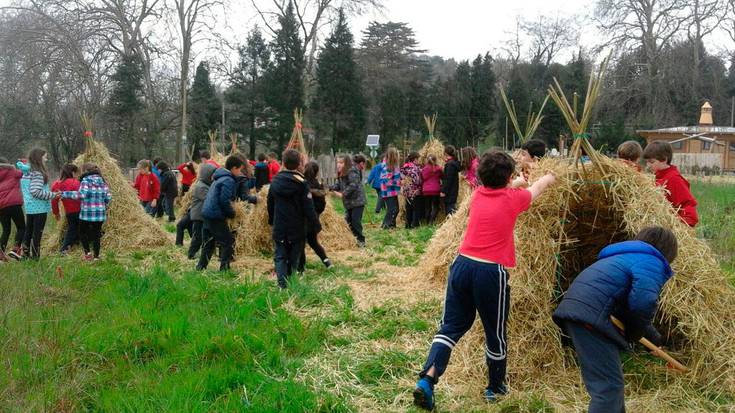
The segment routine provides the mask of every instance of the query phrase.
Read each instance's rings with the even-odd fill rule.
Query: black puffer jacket
[[[459,178],[460,164],[457,160],[452,158],[445,163],[442,181],[441,192],[445,194],[444,202],[450,203],[454,203],[457,201],[459,188]]]
[[[366,206],[366,197],[362,181],[362,172],[358,167],[353,166],[346,176],[342,176],[338,180],[330,189],[342,193],[342,199],[345,209],[349,210],[358,207]]]
[[[273,228],[272,232],[274,241],[297,241],[305,239],[307,227],[312,228],[317,232],[321,231],[321,226],[317,217],[308,184],[298,171],[282,170],[273,178],[268,192],[267,201],[269,223]]]

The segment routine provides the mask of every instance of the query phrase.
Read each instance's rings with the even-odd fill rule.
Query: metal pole
[[[734,95],[731,99],[731,127],[735,126],[735,97]]]

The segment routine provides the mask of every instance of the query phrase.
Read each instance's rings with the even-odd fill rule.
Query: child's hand
[[[157,205],[157,199],[153,199],[151,202],[151,206],[154,207],[158,206]]]
[[[442,192],[440,194],[441,199],[442,198],[446,197],[446,194]]]
[[[337,197],[340,198],[344,197],[342,196],[344,195],[340,192],[336,192],[336,191],[332,193]]]

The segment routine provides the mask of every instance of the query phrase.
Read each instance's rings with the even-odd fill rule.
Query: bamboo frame
[[[544,118],[542,113],[549,99],[549,95],[546,96],[537,114],[533,112],[533,103],[530,104],[525,127],[525,132],[522,130],[518,121],[518,115],[513,101],[508,99],[502,87],[500,90],[501,96],[512,124],[516,132],[519,136],[521,143],[525,142],[533,136],[539,127]]]

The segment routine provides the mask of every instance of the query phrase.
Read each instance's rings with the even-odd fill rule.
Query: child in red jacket
[[[185,194],[190,188],[193,184],[197,176],[196,169],[193,162],[189,161],[181,164],[176,168],[181,174],[181,195]]]
[[[65,199],[61,201],[63,205],[67,226],[60,252],[64,256],[72,246],[78,243],[79,239],[79,216],[81,205],[81,200]],[[79,173],[79,168],[73,164],[65,164],[61,170],[59,179],[52,184],[52,192],[74,191],[78,191],[80,187],[80,182],[77,178]],[[52,211],[54,216],[57,221],[60,219],[59,198],[52,199]]]
[[[2,233],[0,236],[0,262],[8,261],[8,258],[20,259],[22,255],[22,241],[24,237],[25,229],[25,218],[23,208],[23,198],[21,192],[20,183],[23,173],[10,164],[6,158],[0,157],[0,224],[2,227]],[[14,245],[11,251],[6,255],[5,251],[11,234],[11,222],[16,226]]]
[[[134,184],[134,188],[138,191],[138,196],[141,204],[147,213],[154,217],[156,210],[158,199],[160,195],[160,183],[157,177],[151,171],[152,166],[150,161],[146,160],[139,161],[137,166],[139,171]]]
[[[698,222],[698,216],[696,208],[697,202],[691,193],[689,183],[671,163],[673,156],[673,150],[670,144],[664,141],[654,141],[647,145],[643,152],[643,156],[649,169],[656,175],[656,185],[664,187],[667,191],[667,199],[677,211],[681,219],[690,227],[694,227]]]

